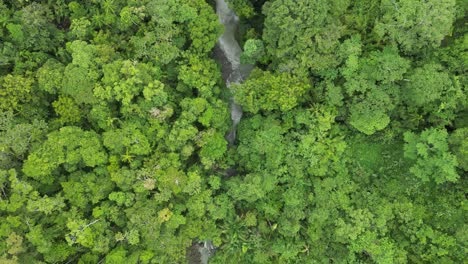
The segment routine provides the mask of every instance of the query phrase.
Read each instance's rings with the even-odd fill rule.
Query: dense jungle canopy
[[[209,263],[465,263],[468,255],[467,199],[468,149],[468,53],[467,0],[226,0],[239,19],[236,39],[242,48],[241,63],[255,65],[247,80],[227,87],[222,74],[222,64],[213,54],[224,29],[216,13],[216,0],[0,0],[0,264],[64,263],[95,264],[198,263],[197,247],[208,242],[214,246]],[[232,97],[245,110],[232,145],[225,139],[232,125],[229,104]]]

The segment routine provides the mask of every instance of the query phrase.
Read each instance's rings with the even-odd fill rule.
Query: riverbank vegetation
[[[67,0],[0,0],[0,263],[187,263],[188,249],[199,241],[211,241],[217,250],[209,263],[463,263],[467,245],[468,100],[466,67],[468,63],[467,2],[459,0],[229,0],[229,5],[240,17],[238,40],[243,47],[242,62],[256,65],[248,80],[227,89],[222,78],[221,67],[211,56],[222,29],[212,0],[132,0],[75,1]],[[231,126],[228,101],[231,94],[245,111],[233,147],[224,139]]]

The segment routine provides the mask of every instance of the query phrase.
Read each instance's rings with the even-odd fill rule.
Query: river
[[[230,88],[232,83],[240,83],[247,78],[253,67],[253,65],[245,64],[241,64],[240,55],[241,57],[242,50],[236,39],[236,35],[238,27],[239,19],[232,9],[230,9],[224,0],[216,0],[216,12],[219,18],[220,23],[224,25],[224,33],[219,39],[216,48],[218,52],[215,52],[215,58],[222,66],[222,74],[227,87]],[[235,143],[237,127],[241,119],[243,114],[241,106],[236,103],[232,97],[231,97],[229,102],[232,125],[230,130],[225,137],[231,147]]]
[[[228,7],[227,3],[223,0],[216,0],[216,12],[219,18],[220,23],[224,25],[224,33],[219,39],[214,51],[214,59],[218,61],[222,67],[222,75],[228,89],[230,89],[232,83],[240,83],[246,79],[253,68],[253,65],[246,64],[242,64],[240,58],[242,50],[236,39],[236,35],[238,28],[239,19],[235,12]],[[225,137],[231,147],[235,144],[237,127],[243,115],[242,107],[234,101],[231,90],[229,100],[230,114],[232,123],[229,131]],[[209,259],[214,253],[216,249],[211,241],[207,240],[195,244],[191,247],[192,253],[198,251],[197,256],[193,256],[189,257],[189,263],[198,263],[207,264]]]

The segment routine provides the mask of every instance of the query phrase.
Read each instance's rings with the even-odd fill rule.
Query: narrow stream
[[[218,52],[215,52],[215,59],[219,61],[223,67],[222,66],[223,76],[227,87],[229,88],[232,83],[240,83],[247,78],[250,72],[253,68],[253,65],[241,64],[240,57],[242,50],[235,37],[237,31],[239,20],[234,11],[229,8],[225,0],[216,0],[216,12],[219,18],[221,24],[223,24],[225,29],[223,35],[218,39],[217,48]],[[232,124],[231,129],[225,137],[231,147],[234,143],[236,138],[236,131],[243,114],[241,106],[236,103],[233,98],[230,98],[230,109]]]
[[[228,6],[225,0],[216,0],[216,12],[219,18],[220,23],[224,25],[224,33],[219,39],[214,51],[214,59],[218,61],[222,67],[222,75],[227,87],[230,88],[232,83],[240,83],[247,78],[254,65],[242,64],[240,58],[242,50],[235,37],[238,27],[239,19],[235,13]],[[207,240],[194,243],[190,249],[189,264],[199,264],[197,263],[207,264],[209,259],[214,253],[216,249],[211,241]],[[230,130],[225,137],[231,147],[235,144],[237,126],[241,119],[243,114],[241,106],[234,101],[234,98],[231,97],[229,102],[232,124]],[[195,255],[192,254],[198,251]]]

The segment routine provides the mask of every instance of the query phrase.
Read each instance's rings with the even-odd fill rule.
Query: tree
[[[102,146],[99,136],[94,131],[84,131],[77,127],[69,126],[53,132],[48,135],[48,139],[37,149],[29,155],[23,166],[23,171],[26,175],[43,183],[52,183],[57,180],[55,173],[58,168],[62,166],[66,171],[71,172],[75,171],[80,168],[87,167],[94,167],[105,164],[107,160],[107,155]]]
[[[109,243],[110,245],[109,233],[102,232],[108,228],[108,223],[102,219],[95,219],[91,220],[85,219],[75,212],[71,211],[69,214],[69,216],[74,218],[68,218],[66,224],[66,228],[69,232],[65,235],[65,239],[68,245],[71,246],[77,244],[86,248],[92,249],[93,251],[101,253],[105,253],[109,252]]]
[[[235,12],[237,16],[248,18],[251,18],[255,13],[255,12],[252,1],[248,1],[244,0],[229,0],[228,3],[230,8]],[[253,2],[257,2],[255,1],[253,1]]]
[[[120,27],[124,30],[128,29],[132,26],[140,24],[140,23],[146,16],[145,12],[145,8],[144,6],[138,7],[131,6],[127,6],[123,8],[122,8],[120,12]]]
[[[451,133],[448,140],[450,147],[451,151],[456,155],[458,164],[460,168],[466,171],[468,171],[468,128],[460,128],[455,130],[452,134]]]
[[[452,82],[448,74],[446,73],[441,65],[431,63],[423,65],[423,67],[414,69],[408,77],[403,90],[404,100],[410,105],[421,107],[432,103],[441,98],[443,94],[454,88],[453,87]]]
[[[405,80],[403,87],[402,94],[405,102],[409,110],[416,112],[422,116],[428,116],[427,121],[436,125],[446,125],[451,124],[456,112],[463,108],[465,97],[459,77],[450,75],[445,68],[441,65],[433,63],[428,63],[411,71]]]
[[[33,90],[33,81],[29,78],[23,76],[17,75],[10,75],[10,74],[0,78],[0,111],[15,110],[19,110],[22,104],[29,102],[32,98],[31,93]]]
[[[349,105],[349,123],[358,130],[368,135],[372,135],[377,131],[384,129],[390,123],[390,111],[394,109],[395,105],[399,103],[400,88],[397,82],[403,79],[403,76],[409,67],[409,61],[399,56],[397,50],[388,47],[381,51],[376,51],[372,52],[367,56],[360,59],[353,53],[350,54],[345,66],[342,70],[343,75],[346,80],[344,86],[346,93],[350,96]]]
[[[268,71],[263,71],[259,69],[255,69],[244,83],[240,84],[236,84],[232,86],[236,102],[242,105],[247,112],[256,113],[260,111],[270,111],[274,110],[287,111],[293,108],[303,101],[306,94],[311,88],[310,82],[307,79],[294,76],[288,73],[283,73],[275,74]]]
[[[54,241],[55,235],[51,232],[51,230],[39,224],[30,227],[26,237],[31,244],[35,247],[36,251],[41,254],[36,257],[41,258],[40,256],[42,255],[44,260],[48,262],[54,262],[63,261],[67,259],[74,251],[62,241]]]
[[[37,71],[36,76],[38,84],[38,88],[43,91],[45,91],[51,94],[55,94],[61,89],[63,76],[64,72],[64,66],[59,62],[55,60],[51,59],[44,63]]]
[[[122,155],[122,160],[125,155],[147,155],[151,152],[150,143],[147,137],[138,129],[137,124],[128,123],[123,125],[121,129],[116,129],[107,131],[103,133],[103,142],[104,146],[110,150],[110,153]]]
[[[351,105],[349,111],[350,109],[349,123],[358,130],[363,133],[367,135],[371,135],[380,130],[384,129],[390,123],[390,119],[387,112],[393,108],[392,102],[389,96],[385,92],[378,90],[374,87],[362,100]]]
[[[47,124],[42,120],[34,120],[30,123],[15,123],[13,112],[2,112],[0,115],[0,153],[11,155],[19,159],[23,159],[30,149],[44,140],[47,130]],[[1,164],[5,166],[9,163],[4,162],[6,163]]]
[[[455,15],[455,0],[444,0],[440,1],[436,0],[423,1],[401,0],[396,1],[390,0],[384,0],[379,4],[382,14],[375,26],[374,30],[379,37],[399,44],[404,52],[411,54],[418,53],[427,48],[435,48],[439,46],[444,37],[450,34]]]
[[[78,39],[87,39],[88,36],[91,32],[91,22],[87,19],[83,17],[77,19],[73,19],[70,27],[71,31],[71,35],[72,34]]]
[[[188,6],[196,9],[196,13],[190,12],[181,13],[182,17],[183,18],[187,17],[188,22],[187,25],[187,29],[190,34],[191,43],[191,47],[195,53],[206,54],[212,50],[217,41],[217,37],[221,35],[222,30],[222,26],[218,22],[218,18],[206,2],[201,0],[197,0],[195,1],[191,1]],[[183,16],[190,13],[190,16]]]
[[[445,182],[456,182],[459,177],[455,168],[458,164],[455,156],[449,152],[447,139],[448,135],[445,129],[439,129],[432,128],[424,130],[419,136],[411,132],[406,132],[404,135],[405,144],[404,151],[405,157],[414,161],[414,165],[410,169],[412,174],[424,182],[433,181],[438,184],[441,184]]]
[[[200,96],[205,98],[209,98],[215,95],[219,94],[219,89],[217,85],[221,77],[218,66],[213,60],[203,59],[198,56],[189,56],[187,64],[181,66],[179,73],[179,79],[190,88],[195,88]]]
[[[96,99],[94,96],[93,91],[95,83],[99,77],[99,73],[97,69],[98,56],[98,50],[96,46],[81,40],[76,40],[72,42],[68,42],[66,46],[68,51],[72,54],[72,62],[65,67],[61,90],[62,94],[70,96],[79,104],[90,104],[94,103]]]
[[[51,23],[53,18],[51,11],[46,5],[34,2],[24,7],[16,12],[17,17],[15,20],[16,24],[10,24],[9,29],[13,41],[22,49],[37,51],[46,51],[44,52],[53,51],[63,39],[63,34]]]
[[[56,114],[59,116],[58,121],[62,125],[67,123],[70,124],[75,124],[80,122],[81,120],[81,113],[80,109],[76,104],[72,98],[60,96],[57,100],[52,103],[52,105],[54,109]]]
[[[247,64],[255,64],[256,62],[261,60],[261,59],[265,54],[264,46],[262,41],[258,39],[249,39],[244,43],[243,52],[241,55],[241,62]]]
[[[267,2],[263,7],[263,14],[266,16],[264,25],[263,38],[266,48],[267,53],[273,60],[273,64],[277,69],[288,72],[293,71],[302,75],[306,74],[308,70],[312,70],[314,74],[324,74],[339,65],[340,61],[335,54],[335,50],[339,47],[340,42],[339,40],[344,34],[344,27],[340,22],[340,18],[349,5],[350,1],[344,0],[337,1],[309,0],[294,1],[290,0],[276,0]]]
[[[244,82],[224,84],[221,71],[229,64],[212,58],[212,52],[223,30],[215,9],[218,0],[97,0],[87,1],[65,0],[0,0],[0,263],[179,263],[194,262],[239,263],[466,263],[466,184],[468,111],[465,0],[224,0],[237,15],[236,39],[243,48],[240,60],[253,72]],[[236,127],[236,140],[229,145],[224,137],[232,135],[229,101],[239,102],[245,112]]]
[[[133,62],[129,60],[117,60],[103,66],[103,77],[100,83],[96,84],[94,90],[94,96],[99,99],[112,103],[117,101],[123,104],[119,111],[124,115],[131,115],[145,110],[149,111],[151,107],[163,107],[167,102],[168,95],[164,89],[164,84],[158,80],[157,69],[152,68],[150,64],[140,63]],[[148,102],[150,107],[146,107],[148,109],[141,109],[136,105],[140,102],[141,106],[148,105],[144,102]]]
[[[134,56],[134,58],[139,58],[143,60],[155,61],[158,64],[167,64],[171,62],[180,56],[180,50],[169,41],[173,38],[172,34],[176,33],[172,30],[156,29],[155,31],[164,31],[165,34],[170,36],[161,36],[161,39],[158,39],[158,35],[153,31],[149,32],[144,32],[143,36],[131,36],[130,42]]]
[[[222,158],[227,150],[227,142],[224,135],[214,130],[209,130],[202,134],[199,145],[201,146],[200,155],[199,153],[201,159],[201,163],[208,167],[213,165]]]
[[[90,205],[96,205],[103,200],[107,199],[110,192],[114,189],[114,185],[110,178],[108,173],[102,173],[102,171],[97,170],[91,173],[86,173],[82,171],[75,172],[70,175],[69,179],[60,183],[63,197],[68,203],[82,210],[89,209]]]
[[[331,129],[334,122],[334,115],[331,110],[321,106],[317,106],[311,109],[297,109],[281,114],[270,114],[267,118],[258,114],[243,121],[239,126],[238,166],[243,169],[242,176],[235,176],[228,179],[225,187],[234,201],[243,207],[237,213],[240,217],[247,211],[257,211],[257,225],[250,229],[246,227],[234,231],[230,222],[227,232],[237,233],[230,241],[227,237],[228,248],[234,252],[223,252],[227,258],[234,257],[248,261],[259,252],[265,252],[265,256],[256,256],[260,258],[267,258],[269,263],[274,260],[296,260],[304,256],[310,239],[303,231],[304,224],[309,221],[318,225],[317,229],[324,230],[324,225],[317,224],[318,220],[310,217],[311,212],[317,212],[318,208],[313,205],[320,203],[324,206],[333,203],[339,204],[347,195],[340,193],[334,199],[324,193],[323,204],[318,196],[321,180],[346,185],[342,178],[334,180],[336,172],[343,170],[342,155],[346,146],[342,138],[335,135]],[[338,188],[335,184],[331,188]],[[313,184],[314,191],[310,190]]]
[[[106,257],[106,263],[112,264],[116,264],[121,263],[126,261],[126,256],[127,252],[122,246],[111,251]]]

